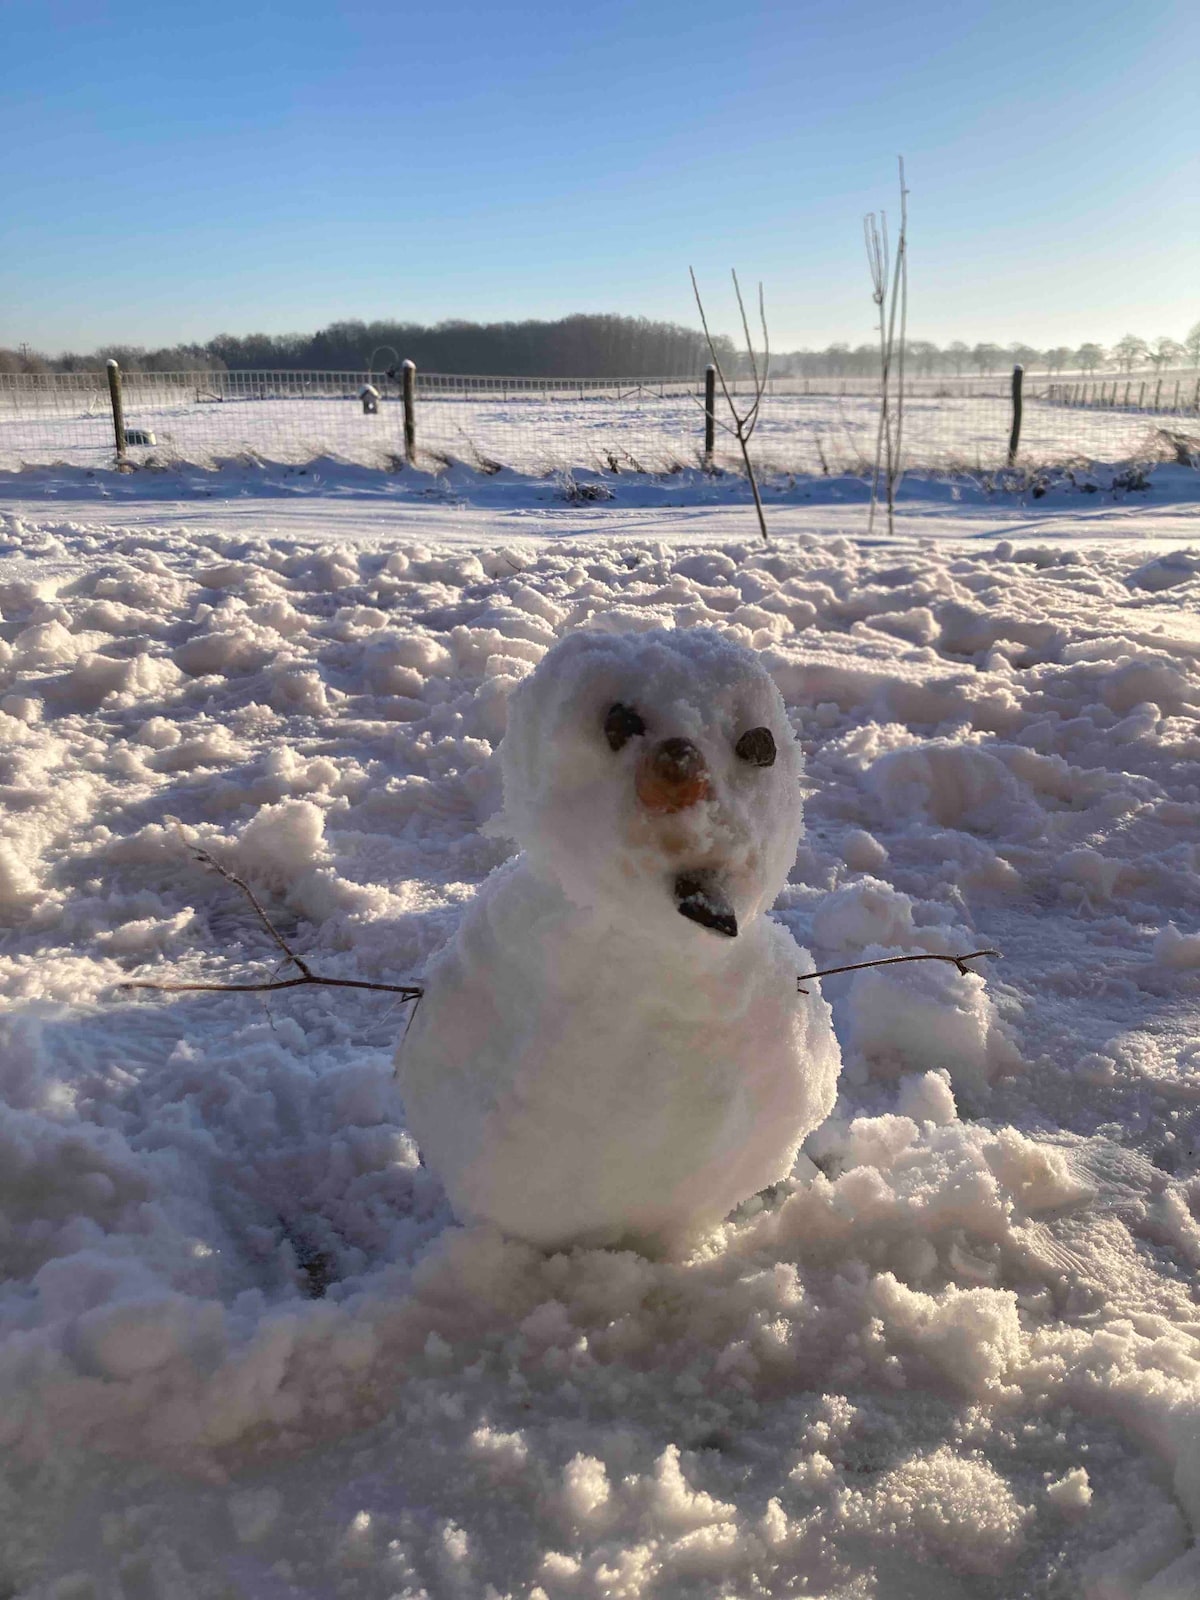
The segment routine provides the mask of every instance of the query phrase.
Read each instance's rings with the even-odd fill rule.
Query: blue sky
[[[826,0],[591,0],[591,4],[465,0],[184,6],[168,0],[0,0],[0,342],[86,349],[108,340],[153,344],[229,332],[311,330],[340,317],[504,319],[606,309],[695,322],[686,269],[694,263],[719,325],[732,330],[727,268],[765,282],[774,343],[780,348],[869,339],[873,320],[860,228],[864,211],[895,204],[895,154],[905,153],[910,191],[913,336],[1062,343],[1182,333],[1200,318],[1200,7],[1192,0],[1008,0],[1008,4]]]

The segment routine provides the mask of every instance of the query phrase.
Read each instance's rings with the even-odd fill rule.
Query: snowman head
[[[638,934],[684,942],[726,940],[773,902],[792,866],[801,825],[801,758],[777,687],[754,655],[709,629],[620,634],[578,630],[558,642],[512,696],[501,756],[504,785],[504,829],[519,843],[534,870],[557,881],[570,900]]]

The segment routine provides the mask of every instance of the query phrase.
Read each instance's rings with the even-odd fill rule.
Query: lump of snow
[[[818,945],[831,950],[859,950],[869,945],[907,947],[913,940],[914,928],[912,902],[909,896],[874,878],[866,878],[824,898],[812,919],[812,936]]]
[[[585,1523],[595,1520],[608,1504],[611,1492],[606,1469],[603,1462],[592,1456],[578,1453],[563,1467],[561,1498],[564,1508],[572,1522]]]
[[[1153,957],[1162,966],[1179,970],[1193,970],[1200,967],[1200,934],[1186,934],[1179,931],[1173,922],[1169,922],[1157,933],[1152,949]]]
[[[0,711],[20,722],[30,726],[40,722],[44,707],[42,700],[35,696],[20,694],[9,694],[0,701]]]
[[[127,1378],[163,1366],[186,1350],[192,1317],[192,1303],[183,1296],[154,1296],[147,1299],[102,1306],[84,1314],[75,1324],[74,1345],[76,1358],[85,1369],[108,1379]]]
[[[1087,1472],[1083,1467],[1077,1467],[1066,1473],[1063,1477],[1048,1484],[1046,1491],[1047,1499],[1062,1515],[1071,1518],[1082,1516],[1089,1508],[1093,1497]]]
[[[1147,1582],[1175,1562],[1188,1544],[1186,1525],[1175,1505],[1165,1503],[1136,1532],[1118,1544],[1093,1556],[1084,1567],[1082,1574],[1084,1600],[1145,1600]]]
[[[954,1089],[978,1097],[986,1093],[989,1082],[1003,1067],[1016,1065],[1018,1057],[996,1017],[995,1007],[980,977],[964,977],[948,963],[931,962],[859,972],[852,980],[846,1003],[851,1048],[863,1059],[872,1075],[896,1077],[904,1073],[945,1070]]]
[[[311,801],[292,799],[262,808],[242,832],[238,841],[238,854],[243,867],[274,887],[283,888],[327,855],[324,837],[325,820],[323,811]]]
[[[939,1126],[945,1126],[957,1121],[957,1111],[948,1071],[937,1070],[916,1074],[907,1074],[902,1078],[896,1106],[897,1114],[920,1122],[927,1121]]]
[[[871,1308],[886,1324],[889,1342],[915,1362],[914,1381],[939,1383],[952,1391],[981,1400],[998,1389],[1021,1356],[1022,1341],[1015,1294],[985,1287],[961,1289],[952,1284],[935,1296],[913,1289],[900,1282],[892,1273],[886,1271],[873,1280],[869,1297]]]
[[[853,870],[871,873],[876,871],[886,862],[888,855],[886,848],[870,833],[861,829],[853,829],[844,837],[842,845],[842,860]]]
[[[246,623],[236,626],[199,633],[176,649],[174,653],[175,664],[189,676],[226,675],[251,671],[264,665],[280,647],[280,638],[275,632]]]
[[[871,1492],[852,1495],[846,1510],[851,1519],[874,1538],[886,1537],[920,1557],[957,1573],[1000,1576],[1023,1547],[1030,1511],[1018,1503],[1007,1483],[986,1461],[959,1456],[945,1446],[927,1455],[916,1455],[884,1474]]]
[[[236,1538],[242,1544],[253,1544],[266,1537],[277,1522],[284,1505],[284,1497],[278,1489],[270,1486],[257,1489],[248,1489],[230,1494],[227,1503]]]
[[[980,833],[1002,832],[1010,828],[1013,816],[1024,808],[1018,783],[1007,766],[996,755],[974,745],[932,741],[926,745],[887,752],[874,763],[869,772],[869,784],[885,814],[895,817],[906,817]]]
[[[656,1463],[650,1500],[655,1520],[659,1526],[671,1529],[691,1529],[727,1521],[735,1515],[735,1507],[689,1486],[683,1473],[679,1448],[673,1443],[664,1450]]]
[[[1188,550],[1172,550],[1149,560],[1130,573],[1126,579],[1127,586],[1154,592],[1159,592],[1188,582],[1200,572],[1200,553]]]
[[[28,855],[8,840],[0,839],[0,924],[26,911],[39,894],[40,880]]]

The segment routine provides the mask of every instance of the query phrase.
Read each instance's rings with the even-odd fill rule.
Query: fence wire
[[[665,472],[702,464],[704,445],[703,380],[581,380],[474,377],[416,373],[416,464],[430,468],[456,460],[484,470],[503,468],[534,474],[573,470]],[[406,460],[400,378],[364,372],[193,372],[123,374],[126,456],[136,464],[210,464],[242,458],[304,465],[324,458],[394,471]],[[1196,434],[1200,387],[1195,377],[1164,380],[1026,384],[1018,462],[1032,467],[1079,459],[1117,461],[1153,453],[1152,439],[1162,429]],[[751,453],[764,471],[815,473],[863,472],[872,462],[879,419],[878,400],[864,380],[831,381],[773,378],[762,405]],[[49,464],[105,469],[116,462],[116,438],[105,373],[0,375],[0,467]],[[990,470],[1005,464],[1012,418],[1008,377],[955,382],[944,378],[906,382],[903,463],[907,469]],[[715,465],[736,469],[740,460],[718,394]],[[365,410],[361,393],[368,384],[376,391],[375,410]]]

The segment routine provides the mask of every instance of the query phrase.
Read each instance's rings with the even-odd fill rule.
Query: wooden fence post
[[[709,364],[705,370],[705,426],[704,463],[707,468],[712,468],[715,449],[715,398],[716,370],[715,365]]]
[[[125,429],[120,369],[117,360],[109,358],[106,364],[107,375],[113,421],[116,448],[118,459],[123,459],[126,451]]]
[[[1156,413],[1160,408],[1160,399],[1162,384],[1162,380],[1159,376],[1155,390],[1153,406]]]
[[[1013,367],[1011,384],[1012,404],[1012,421],[1008,449],[1008,465],[1013,467],[1018,452],[1022,418],[1023,365],[1018,364]]]
[[[415,363],[407,358],[402,364],[403,423],[406,461],[409,466],[414,466],[416,461],[415,381],[416,370]]]

